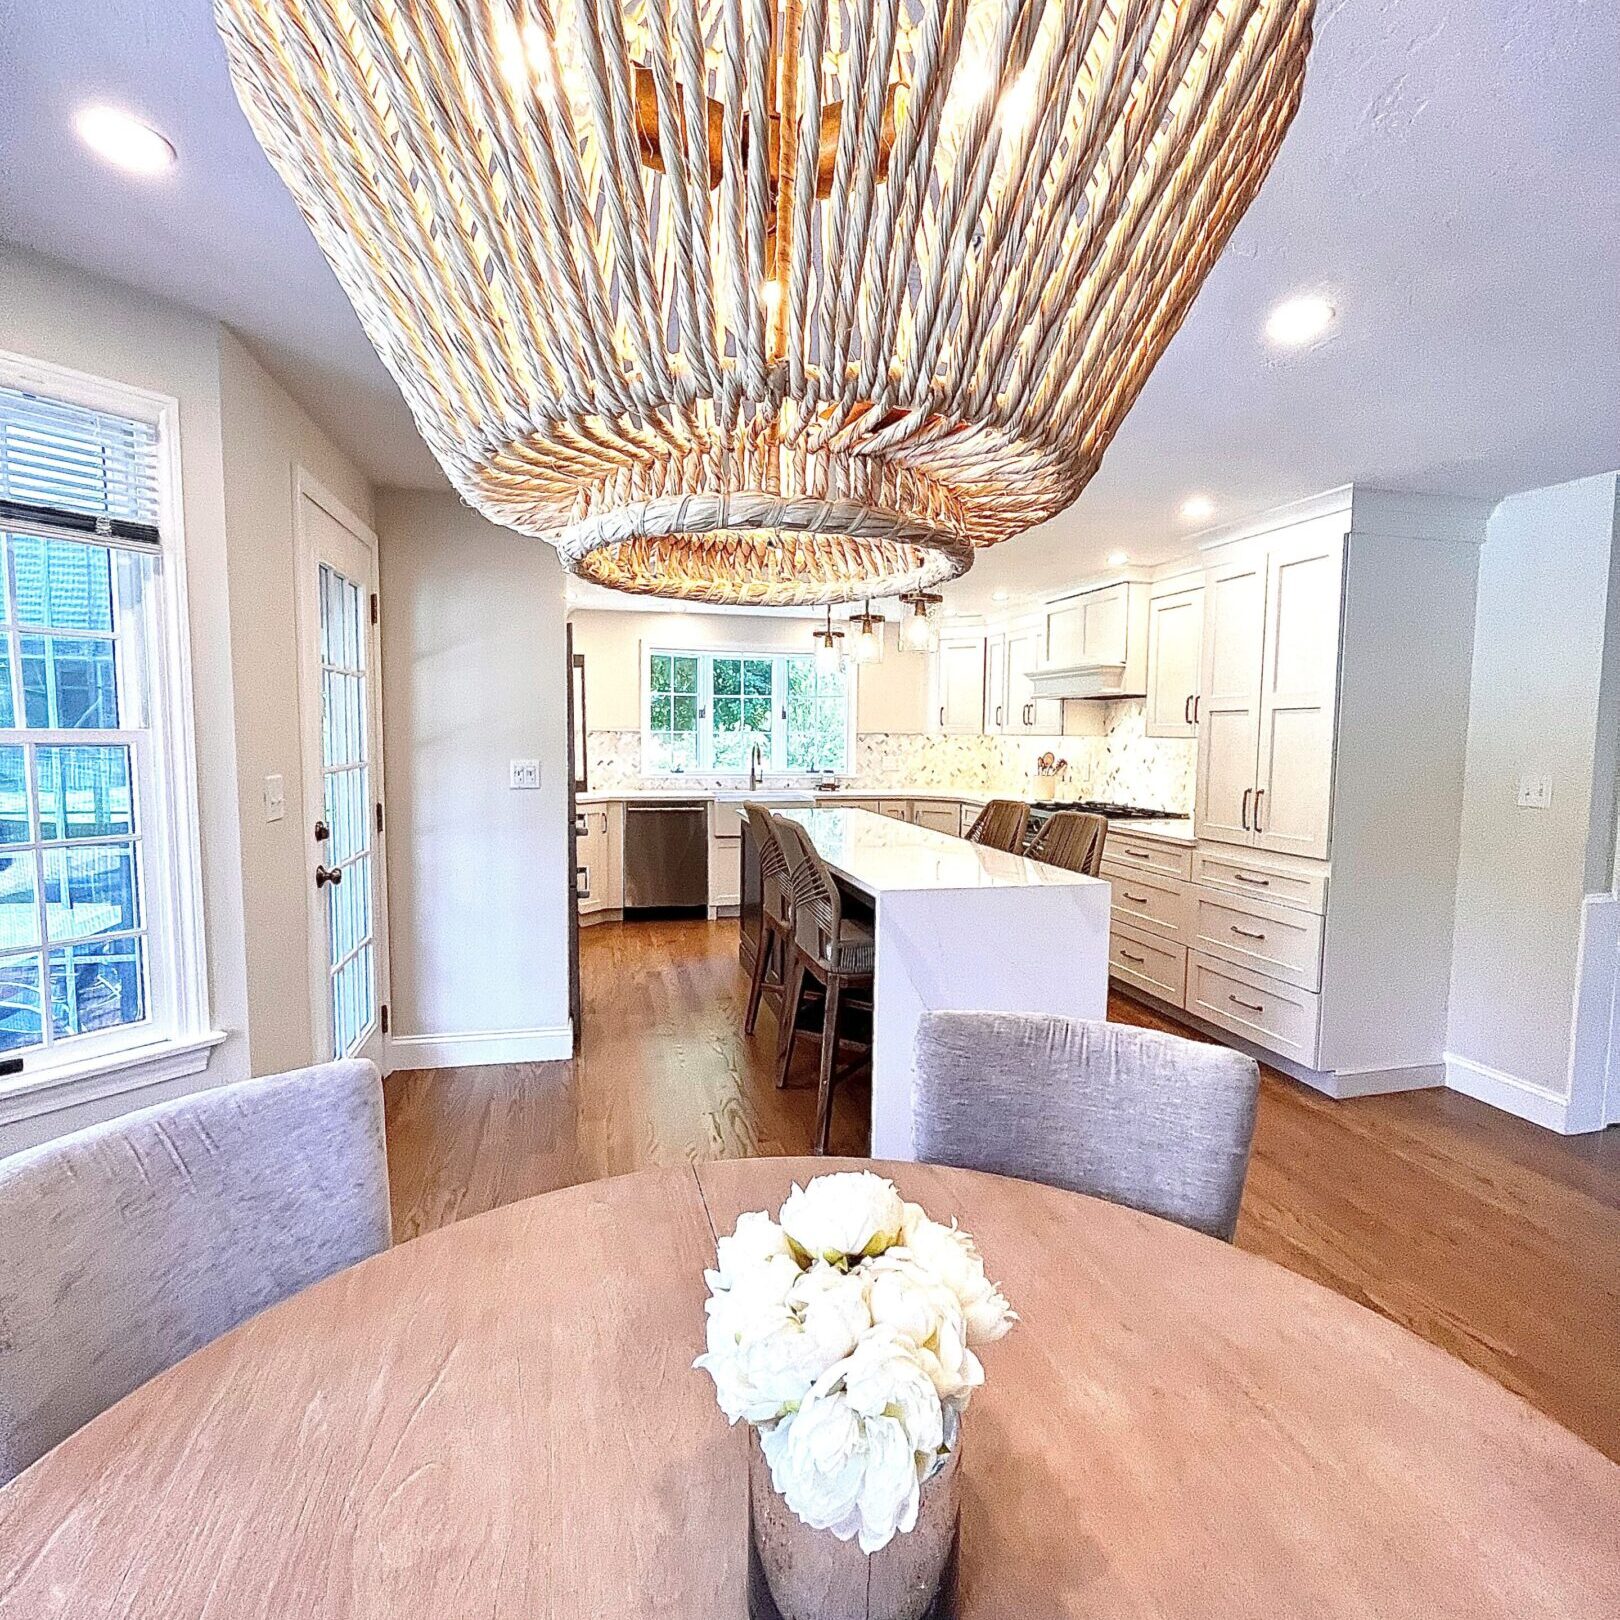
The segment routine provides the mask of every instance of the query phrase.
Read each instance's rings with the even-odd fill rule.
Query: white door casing
[[[316,1060],[356,1055],[384,1062],[382,1012],[388,993],[385,874],[378,823],[382,794],[380,660],[372,607],[378,583],[375,534],[301,470],[297,479],[297,618],[303,793],[307,886],[311,1014]]]

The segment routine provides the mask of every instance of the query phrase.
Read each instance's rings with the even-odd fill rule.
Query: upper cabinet
[[[986,637],[981,633],[962,633],[941,636],[936,658],[935,729],[944,734],[979,734],[985,729],[986,707]]]
[[[985,641],[985,667],[984,732],[988,734],[1000,734],[1012,729],[1008,723],[1009,704],[1006,659],[1007,636],[1001,632],[987,634]]]
[[[1201,576],[1153,585],[1148,604],[1145,734],[1150,737],[1191,739],[1197,733],[1204,609],[1204,590]]]
[[[1200,838],[1325,859],[1331,829],[1334,714],[1339,658],[1344,536],[1318,529],[1236,547],[1207,570],[1204,596],[1201,685],[1196,704],[1199,739],[1195,820]]]
[[[1060,699],[1036,696],[1030,680],[1031,673],[1045,662],[1047,627],[1044,620],[1012,627],[1006,633],[1004,663],[1006,695],[1003,731],[1017,735],[1061,735],[1064,729],[1063,705]]]

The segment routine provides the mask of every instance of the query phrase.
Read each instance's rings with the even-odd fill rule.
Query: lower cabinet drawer
[[[1186,990],[1187,952],[1182,945],[1139,935],[1115,923],[1110,932],[1109,964],[1110,974],[1124,982],[1136,986],[1177,1007],[1184,1006]]]
[[[1105,861],[1100,874],[1111,885],[1111,913],[1113,918],[1147,934],[1186,944],[1187,886],[1171,879],[1124,871]]]
[[[1195,950],[1187,954],[1187,1011],[1307,1067],[1315,1068],[1319,1019],[1319,996],[1234,966]]]
[[[879,800],[876,806],[877,812],[882,815],[894,819],[905,821],[910,820],[910,808],[909,801],[903,800]]]
[[[1321,981],[1322,917],[1293,907],[1252,900],[1196,885],[1190,890],[1190,927],[1187,939],[1192,947],[1305,990],[1319,990]]]

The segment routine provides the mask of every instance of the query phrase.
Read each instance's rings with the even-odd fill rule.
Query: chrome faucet
[[[752,792],[759,787],[762,774],[761,767],[761,753],[760,746],[757,742],[751,747],[749,766],[749,788]]]

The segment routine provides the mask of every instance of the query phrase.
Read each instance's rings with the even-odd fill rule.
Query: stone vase
[[[751,1620],[948,1620],[955,1615],[955,1582],[959,1512],[959,1474],[961,1431],[957,1429],[955,1445],[939,1469],[922,1485],[918,1519],[913,1531],[897,1535],[876,1554],[865,1554],[856,1539],[841,1541],[829,1531],[813,1529],[798,1518],[775,1489],[757,1435],[750,1434],[749,1461],[750,1530],[748,1612]]]

